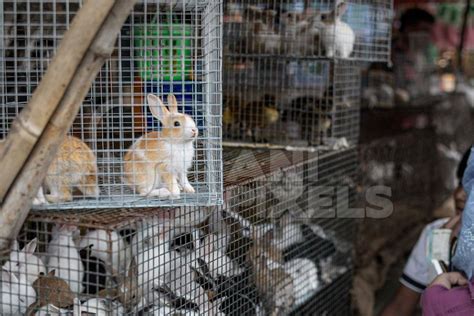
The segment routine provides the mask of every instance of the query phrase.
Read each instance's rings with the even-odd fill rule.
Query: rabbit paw
[[[187,193],[195,193],[195,189],[188,183],[183,186],[183,191]]]
[[[178,186],[175,186],[170,192],[170,198],[175,199],[175,198],[179,198],[180,196],[180,190]]]
[[[34,198],[32,203],[33,205],[37,205],[48,204],[48,202],[45,196],[43,195],[39,195]]]
[[[155,189],[151,191],[146,195],[152,197],[157,197],[166,198],[173,194],[166,188],[161,188],[159,189]]]

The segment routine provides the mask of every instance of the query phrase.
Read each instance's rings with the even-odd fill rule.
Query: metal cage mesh
[[[260,57],[264,56],[271,57],[283,56],[295,58],[337,58],[370,61],[388,61],[390,50],[392,1],[388,0],[367,1],[363,0],[324,0],[320,1],[304,0],[282,0],[278,1],[254,0],[235,1],[231,0],[226,2],[225,11],[225,26],[226,38],[230,38],[225,48],[227,54],[236,57]]]
[[[39,195],[36,201],[36,208],[82,208],[123,206],[194,205],[209,205],[221,202],[222,184],[220,131],[221,119],[221,19],[222,3],[218,1],[186,0],[160,4],[145,0],[138,3],[121,30],[112,55],[107,61],[94,81],[69,133],[49,171],[44,186],[44,196]],[[29,100],[46,69],[63,36],[81,5],[81,1],[45,1],[1,1],[3,26],[0,35],[2,41],[0,75],[0,95],[2,102],[1,135],[5,138],[13,120]],[[160,97],[171,113],[164,109],[156,99],[150,101],[147,94],[154,94]],[[166,100],[166,95],[174,95],[177,100],[179,114],[174,114],[173,100]],[[181,174],[170,172],[173,168]]]
[[[242,64],[236,59],[225,57],[223,127],[225,140],[235,143],[264,143],[276,145],[289,145],[303,147],[310,146],[314,147],[333,146],[334,143],[341,142],[348,146],[357,144],[359,119],[360,70],[354,62],[346,61],[330,62],[326,60],[255,59],[251,62]]]
[[[347,220],[335,217],[350,217],[348,211],[355,198],[356,151],[350,150],[321,154],[292,154],[282,151],[260,151],[232,150],[227,152],[225,205],[213,207],[187,207],[176,209],[121,209],[83,212],[79,218],[76,211],[40,211],[31,214],[18,238],[19,246],[7,256],[2,256],[2,263],[7,271],[18,271],[19,279],[3,283],[12,284],[20,283],[28,290],[19,294],[13,289],[3,288],[4,298],[22,296],[22,301],[2,301],[3,313],[8,314],[8,309],[26,311],[27,306],[38,315],[73,312],[79,310],[100,315],[170,314],[187,315],[201,314],[212,315],[262,315],[274,313],[324,313],[329,307],[325,298],[335,291],[348,292],[350,285],[348,280],[352,267],[351,258],[353,231]],[[320,205],[320,195],[332,200],[332,204]],[[234,169],[242,164],[247,166],[248,172],[239,173]],[[341,183],[347,183],[346,191],[337,191]]]

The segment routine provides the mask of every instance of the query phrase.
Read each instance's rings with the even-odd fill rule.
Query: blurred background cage
[[[46,198],[37,198],[36,208],[78,208],[126,206],[189,205],[207,205],[220,203],[222,199],[222,182],[220,128],[221,114],[222,2],[201,0],[169,1],[160,2],[143,0],[138,3],[122,28],[113,53],[96,78],[70,131],[70,136],[60,148],[57,164],[53,163],[45,182]],[[41,79],[63,36],[83,2],[75,0],[4,1],[0,4],[0,36],[3,44],[0,50],[0,95],[2,106],[1,137],[5,138],[15,117],[28,102]],[[190,171],[181,180],[189,179],[191,188],[181,182],[184,191],[171,196],[152,194],[152,188],[139,188],[137,178],[146,177],[147,173],[141,171],[137,149],[129,149],[143,134],[161,129],[161,136],[147,133],[149,141],[142,142],[147,160],[169,165],[173,162]],[[158,119],[146,97],[149,92],[159,96],[168,106],[167,95],[172,94],[177,98],[178,112],[190,116],[194,124],[172,113],[173,120],[163,125],[163,115]],[[195,150],[179,144],[180,139],[168,138],[170,156],[166,158],[150,158],[160,145],[153,144],[153,139],[164,140],[166,136],[191,138],[198,134],[194,144]],[[124,169],[124,157],[128,151],[133,152],[128,160],[133,167]],[[63,185],[66,177],[71,179],[69,185]],[[79,189],[69,192],[74,185]],[[64,160],[73,161],[64,165]],[[57,190],[61,193],[48,192]],[[186,150],[184,156],[180,151]]]
[[[77,212],[33,211],[27,220],[10,255],[1,257],[6,274],[16,273],[18,279],[5,284],[22,284],[22,292],[12,286],[12,290],[5,291],[10,298],[20,296],[22,300],[3,301],[3,315],[9,315],[9,309],[25,311],[28,306],[38,315],[76,310],[103,315],[171,314],[186,315],[204,314],[209,315],[266,315],[274,313],[300,315],[304,313],[320,315],[338,310],[341,314],[348,309],[339,303],[348,302],[352,264],[351,255],[354,230],[350,210],[355,200],[356,150],[331,151],[323,154],[291,153],[282,151],[233,149],[225,152],[225,205],[212,207],[184,207],[172,209],[124,209],[84,210],[78,220]],[[242,166],[246,166],[244,173],[236,170]],[[321,205],[321,197],[326,198],[326,204]],[[341,189],[341,183],[347,184]]]
[[[390,50],[392,1],[267,1],[226,1],[224,7],[224,88],[223,135],[226,145],[251,144],[255,146],[281,145],[303,147],[341,148],[355,145],[358,139],[360,84],[360,67],[362,61],[388,61]]]
[[[286,59],[282,58],[256,58],[251,61],[237,58],[226,57],[224,61],[224,97],[223,120],[224,138],[227,142],[242,143],[263,143],[279,145],[306,146],[319,147],[332,144],[337,140],[343,140],[348,145],[355,145],[358,139],[359,115],[360,72],[356,63],[349,61],[339,61],[335,63],[325,60]]]
[[[229,40],[225,48],[225,53],[236,57],[268,57],[283,56],[297,58],[337,58],[370,61],[388,61],[390,52],[391,42],[392,1],[388,0],[369,1],[361,0],[324,0],[320,1],[306,0],[282,0],[278,1],[252,0],[236,1],[230,0],[225,3],[225,32]]]

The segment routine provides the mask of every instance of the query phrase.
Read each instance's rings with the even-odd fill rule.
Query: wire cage
[[[336,143],[342,143],[348,146],[357,144],[359,130],[360,70],[355,62],[347,61],[332,62],[320,60],[283,59],[256,59],[251,62],[240,59],[226,57],[224,61],[224,96],[223,121],[224,139],[229,142],[240,143],[253,143],[283,145],[322,147],[332,146]]]
[[[434,190],[438,181],[433,182],[437,163],[436,134],[430,129],[423,130],[415,130],[389,137],[378,139],[362,145],[359,147],[360,165],[361,170],[359,184],[362,192],[374,185],[383,185],[391,188],[392,195],[392,199],[397,201],[401,200],[405,202],[418,203],[417,205],[424,205],[428,210],[430,206],[436,205],[432,199],[435,197]]]
[[[31,312],[35,315],[70,313],[79,311],[105,315],[236,315],[257,315],[298,313],[298,309],[318,314],[329,307],[321,300],[336,290],[348,294],[351,283],[347,281],[352,265],[351,259],[353,227],[347,211],[354,200],[354,179],[357,155],[353,149],[325,154],[291,154],[283,151],[261,151],[233,150],[227,152],[225,205],[210,207],[189,206],[172,209],[125,209],[80,211],[80,218],[77,211],[32,211],[10,253],[1,257],[4,273],[2,287],[2,315]],[[334,210],[326,203],[323,210],[318,195],[322,195],[331,200]],[[243,172],[237,172],[236,165],[247,165]],[[345,296],[330,298],[334,304]]]
[[[36,208],[74,208],[175,205],[207,205],[220,203],[222,198],[221,136],[221,77],[222,1],[193,0],[160,2],[143,0],[136,5],[121,30],[112,55],[106,62],[93,83],[76,119],[50,168],[41,192],[36,200]],[[2,22],[0,37],[3,43],[0,49],[0,96],[2,103],[1,137],[6,137],[13,120],[30,99],[58,46],[62,37],[82,4],[79,0],[39,1],[15,1],[3,0],[1,4],[0,18]]]
[[[334,58],[373,61],[389,61],[390,48],[392,9],[392,0],[367,1],[363,0],[323,0],[319,1],[305,0],[284,0],[278,1],[256,0],[235,1],[228,0],[225,7],[225,33],[228,40],[224,51],[231,56],[242,57],[282,56],[304,58]]]

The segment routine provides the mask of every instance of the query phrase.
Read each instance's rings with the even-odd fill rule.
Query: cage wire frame
[[[57,156],[49,170],[44,186],[45,196],[38,195],[34,208],[47,209],[167,206],[188,205],[210,205],[222,203],[221,118],[222,1],[190,0],[157,2],[144,0],[137,4],[122,28],[113,53],[96,78]],[[78,0],[39,0],[23,2],[4,0],[1,4],[3,25],[0,35],[2,39],[0,77],[2,108],[1,138],[6,137],[12,121],[26,104],[41,79],[63,35],[82,3]],[[147,101],[147,94],[155,94],[173,111],[165,97],[170,94],[176,95],[178,112],[189,116],[194,123],[174,112],[169,116],[161,115],[159,120],[152,112],[153,104]],[[172,168],[185,171],[183,175],[164,178]],[[147,135],[146,140],[132,148],[142,135]],[[150,165],[142,163],[142,152]],[[161,157],[159,152],[166,152],[167,156]],[[199,135],[191,142],[196,131]]]
[[[340,141],[351,147],[357,143],[359,132],[360,84],[360,69],[357,62],[339,60],[333,63],[327,60],[315,60],[272,58],[255,58],[250,62],[235,58],[224,57],[224,97],[223,120],[223,136],[226,143],[248,143],[323,148]]]
[[[193,308],[202,313],[220,312],[229,313],[268,313],[277,309],[285,313],[297,314],[299,310],[317,312],[327,310],[328,304],[321,299],[337,290],[348,294],[351,285],[347,278],[352,268],[351,256],[353,236],[353,226],[347,212],[355,198],[353,180],[356,173],[357,152],[353,149],[326,153],[291,153],[283,151],[235,150],[226,151],[226,204],[210,207],[189,206],[172,209],[123,209],[93,210],[82,212],[79,219],[76,211],[32,211],[18,238],[20,252],[36,237],[36,247],[24,258],[15,254],[1,257],[1,264],[10,269],[20,262],[21,274],[30,271],[34,280],[41,264],[32,257],[31,252],[50,268],[56,267],[55,276],[42,276],[40,281],[33,280],[34,288],[42,297],[37,305],[51,313],[57,311],[52,305],[62,308],[63,312],[82,306],[82,311],[112,313],[120,315],[134,315],[140,312],[157,313],[192,313]],[[202,264],[196,264],[196,257],[202,258],[212,274],[221,274],[217,277],[207,276],[214,284],[207,296],[222,294],[224,298],[209,306],[195,286],[200,272],[206,274]],[[51,291],[51,282],[61,289],[78,279],[79,264],[73,265],[73,261],[82,262],[84,292],[79,294],[64,290],[53,301],[44,299]],[[274,264],[277,272],[270,274],[255,258],[271,254],[279,258]],[[319,195],[332,199],[335,210],[321,209]],[[335,192],[342,182],[346,184],[346,195]],[[53,262],[58,255],[68,266]],[[242,165],[249,166],[239,173],[235,166]],[[282,305],[274,303],[279,296],[286,303]],[[214,246],[211,252],[206,252],[208,244]],[[302,276],[312,282],[301,282]],[[13,264],[5,264],[9,259]],[[23,305],[17,300],[18,307]]]
[[[278,1],[256,0],[248,0],[240,1],[230,0],[225,3],[225,27],[226,37],[230,39],[225,47],[226,55],[237,57],[272,57],[281,56],[303,58],[336,58],[375,62],[388,62],[390,57],[391,43],[391,24],[393,8],[393,0],[378,0],[374,1],[362,0],[282,0]],[[336,12],[337,18],[333,17]]]

